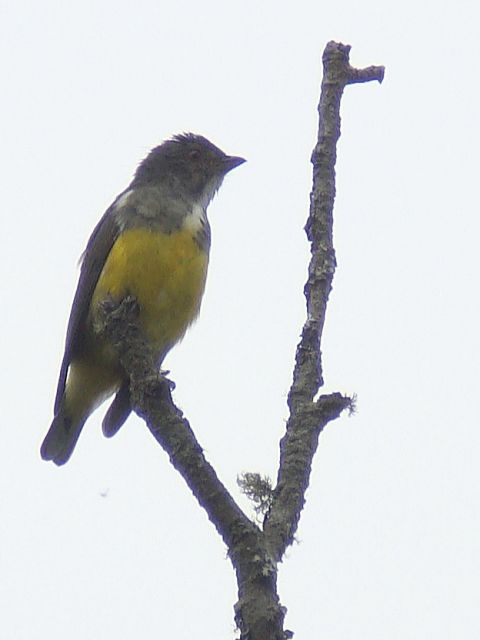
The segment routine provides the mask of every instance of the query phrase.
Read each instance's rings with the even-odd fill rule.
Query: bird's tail
[[[102,425],[103,434],[107,437],[111,437],[117,433],[117,432],[127,419],[131,411],[129,381],[127,380],[122,383],[103,420]]]
[[[44,460],[51,460],[58,465],[62,465],[66,463],[70,457],[74,449],[86,419],[86,417],[74,420],[72,418],[65,409],[65,403],[62,403],[41,446],[41,455]]]

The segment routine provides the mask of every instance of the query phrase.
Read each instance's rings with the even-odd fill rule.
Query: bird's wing
[[[80,348],[85,335],[86,321],[89,310],[91,298],[108,255],[119,234],[120,229],[116,214],[116,206],[123,194],[122,193],[105,213],[95,228],[89,240],[85,251],[82,257],[82,265],[79,280],[73,302],[68,324],[65,348],[58,381],[54,410],[58,412],[64,392],[68,369],[73,358]]]

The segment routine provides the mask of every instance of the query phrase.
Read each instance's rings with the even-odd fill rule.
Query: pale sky
[[[224,483],[238,497],[236,475],[244,470],[275,476],[295,347],[305,315],[303,293],[309,251],[304,232],[311,185],[310,155],[316,139],[322,49],[332,39],[352,45],[352,65],[385,64],[385,82],[348,87],[342,105],[342,135],[338,149],[335,242],[338,263],[323,342],[325,390],[358,394],[358,413],[330,424],[321,437],[297,539],[279,570],[280,598],[288,610],[286,624],[298,639],[361,640],[480,638],[480,432],[477,405],[479,378],[478,221],[478,11],[476,2],[294,2],[112,2],[25,2],[0,4],[2,253],[3,424],[0,434],[0,622],[2,640],[174,639],[234,640],[235,579],[224,544],[141,420],[132,416],[113,440],[103,439],[100,427],[105,405],[88,421],[70,463],[60,469],[39,459],[39,446],[50,423],[69,310],[78,276],[78,259],[96,222],[117,194],[127,186],[139,161],[160,141],[184,130],[204,134],[227,153],[244,156],[249,162],[228,175],[209,211],[213,240],[207,289],[199,322],[164,362],[177,386],[175,397]]]

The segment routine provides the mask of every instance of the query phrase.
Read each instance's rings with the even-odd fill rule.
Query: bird
[[[203,136],[191,133],[183,133],[174,136],[153,149],[139,165],[130,184],[112,203],[93,230],[81,259],[81,269],[66,332],[65,349],[60,369],[54,405],[54,418],[41,446],[41,457],[60,466],[69,461],[85,422],[93,411],[109,397],[115,395],[103,419],[102,429],[105,436],[112,437],[125,422],[131,411],[128,376],[122,367],[117,354],[100,331],[100,315],[103,303],[108,300],[120,302],[127,297],[133,297],[138,305],[138,325],[154,351],[159,369],[169,350],[182,339],[188,328],[198,316],[206,282],[211,236],[207,208],[227,173],[245,162],[244,158],[226,154]]]

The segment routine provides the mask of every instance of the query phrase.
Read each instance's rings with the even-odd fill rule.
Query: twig
[[[313,174],[313,187],[310,198],[310,211],[305,229],[311,245],[311,258],[305,290],[307,318],[297,347],[293,379],[288,398],[290,412],[285,435],[280,442],[280,465],[271,509],[265,520],[264,529],[270,551],[276,559],[280,560],[287,546],[292,544],[305,499],[305,492],[308,486],[312,461],[317,447],[319,434],[328,422],[338,417],[344,409],[352,407],[352,399],[335,393],[315,399],[323,383],[321,355],[321,341],[328,300],[336,264],[333,242],[333,209],[335,194],[335,176],[336,146],[340,133],[340,102],[346,84],[376,80],[383,81],[384,67],[371,67],[361,70],[355,69],[349,65],[350,46],[329,41],[323,55],[324,72],[319,105],[319,127],[317,143],[312,154]]]

